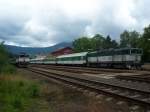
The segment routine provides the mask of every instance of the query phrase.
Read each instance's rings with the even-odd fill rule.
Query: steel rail
[[[50,77],[54,79],[60,80],[64,82],[68,82],[74,85],[82,86],[82,87],[87,89],[87,88],[91,90],[93,90],[99,93],[100,91],[100,93],[104,93],[108,95],[114,95],[112,96],[123,98],[127,100],[134,101],[134,103],[136,102],[146,106],[150,106],[150,101],[148,101],[134,97],[130,96],[126,96],[126,95],[119,93],[121,94],[105,89],[107,88],[103,88],[104,84],[101,84],[103,83],[93,81],[80,78],[63,75],[61,75],[58,73],[43,71],[38,69],[28,68],[27,70],[41,74],[47,77]],[[115,86],[112,85],[109,85],[111,88]],[[143,92],[142,94],[149,94],[144,92]],[[121,88],[117,86],[116,88]],[[134,91],[138,92],[135,90],[134,90]],[[127,89],[130,90],[132,89]]]
[[[118,79],[123,80],[128,80],[141,82],[150,83],[150,78],[143,77],[141,76],[142,77],[130,76],[123,76],[117,75],[119,76],[114,76]]]
[[[96,68],[92,67],[94,68],[90,67],[85,67],[81,66],[83,67],[75,66],[67,66],[63,65],[65,66],[59,65],[53,65],[47,64],[43,64],[37,65],[39,64],[33,64],[34,66],[48,66],[53,67],[51,66],[56,67],[63,68],[67,67],[65,68],[79,69],[90,70],[104,72],[109,72],[113,73],[111,72],[116,73],[124,73],[125,72],[129,73],[133,73],[137,70],[131,70],[121,69],[117,69],[103,68]],[[32,65],[32,64],[31,64],[31,65]]]
[[[143,72],[149,72],[150,70],[136,70],[138,69],[134,70],[122,69],[114,68],[116,69],[104,68],[89,67],[79,66],[81,67],[77,66],[73,66],[59,65],[44,64],[32,64],[30,65],[39,66],[46,66],[53,67],[66,68],[77,69],[88,70],[100,72],[104,72],[119,73],[131,73],[140,72],[138,71]]]
[[[82,69],[74,69],[67,67],[59,67],[61,68],[57,67],[56,69],[56,66],[38,66],[36,67],[51,69],[55,70],[59,70],[68,72],[77,73],[85,73],[96,74],[100,74],[105,73],[107,72],[93,71]],[[142,78],[141,76],[141,78],[137,78],[133,76],[124,76],[118,75],[114,77],[118,78],[116,79],[125,80],[130,80],[136,82],[134,81],[143,82],[150,83],[150,80],[146,78]],[[146,74],[146,75],[150,75],[150,74]]]

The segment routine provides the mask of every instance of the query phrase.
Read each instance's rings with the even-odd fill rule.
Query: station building
[[[66,54],[70,54],[73,53],[73,49],[70,47],[66,47],[64,48],[58,49],[50,54],[55,57],[58,56]]]

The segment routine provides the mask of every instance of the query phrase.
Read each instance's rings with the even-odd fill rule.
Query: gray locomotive
[[[16,65],[19,67],[27,67],[27,65],[29,64],[30,58],[29,60],[29,55],[25,54],[26,53],[21,53],[16,60]]]

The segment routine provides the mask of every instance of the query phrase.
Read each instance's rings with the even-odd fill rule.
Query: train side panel
[[[99,56],[98,59],[98,63],[111,63],[112,61],[112,56]]]
[[[141,58],[142,54],[140,50],[141,49],[135,48],[130,48],[126,49],[120,49],[108,50],[93,52],[91,52],[87,55],[88,65],[103,66],[113,67],[117,67],[117,66],[130,68],[133,67],[140,67],[141,65]]]
[[[57,64],[66,65],[82,65],[86,64],[86,58],[87,52],[84,52],[80,53],[75,53],[67,55],[58,56],[56,59],[57,60]]]

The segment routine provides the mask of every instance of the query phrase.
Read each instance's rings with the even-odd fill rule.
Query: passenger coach
[[[86,65],[87,61],[87,53],[89,52],[82,52],[80,53],[76,53],[65,55],[58,56],[56,59],[56,64],[67,65]]]

